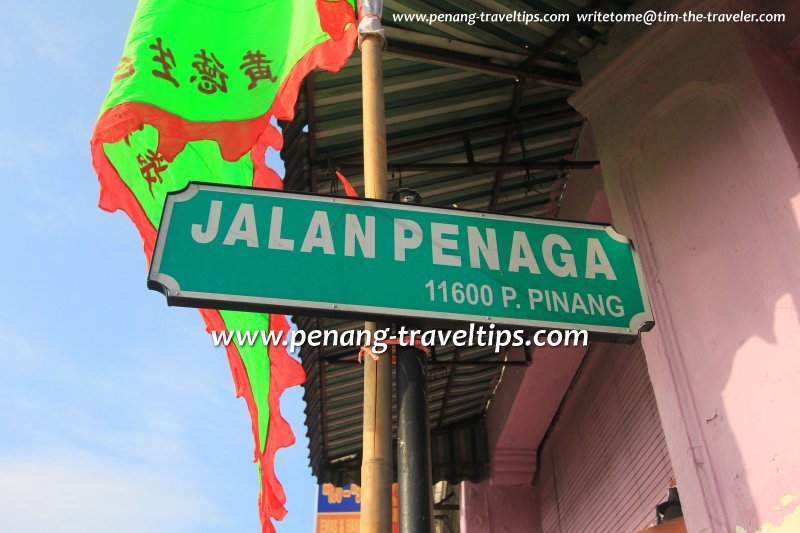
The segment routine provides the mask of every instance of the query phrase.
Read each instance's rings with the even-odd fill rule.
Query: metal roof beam
[[[387,146],[387,152],[391,154],[423,147],[428,147],[434,144],[447,142],[459,139],[466,135],[477,135],[500,132],[517,125],[524,126],[581,116],[576,110],[572,109],[565,110],[542,114],[505,122],[499,124],[469,128],[418,139],[396,143]],[[362,155],[361,151],[337,157],[335,161],[348,161],[352,159],[360,159]]]
[[[575,14],[570,17],[570,21],[565,24],[554,33],[525,60],[521,65],[523,69],[528,69],[533,67],[548,52],[562,41],[581,24],[576,15],[578,13],[587,13],[592,12],[598,9],[609,0],[593,0]]]
[[[515,170],[555,170],[578,169],[592,169],[599,164],[599,161],[573,161],[565,160],[563,161],[534,161],[494,162],[458,163],[431,163],[421,162],[394,164],[388,164],[388,170],[393,171],[426,172],[453,171],[470,171],[479,172]],[[349,171],[361,172],[363,168],[363,163],[354,161],[336,165],[343,171]],[[328,162],[319,160],[314,163],[319,167],[326,167]]]
[[[384,28],[387,41],[399,41],[436,48],[450,50],[485,58],[501,64],[514,65],[523,61],[529,55],[529,50],[514,52],[483,44],[454,39],[453,37],[430,34],[387,25]]]
[[[488,208],[489,211],[495,211],[501,189],[502,181],[506,170],[505,165],[497,169],[492,189],[492,194]],[[513,122],[514,117],[517,115],[524,95],[524,82],[518,82],[514,90],[509,115],[509,122]],[[514,124],[507,126],[505,131],[499,159],[500,165],[504,165],[508,157],[513,136]]]
[[[444,418],[446,416],[448,404],[449,402],[455,375],[457,368],[454,366],[450,368],[442,405],[437,423],[437,429],[442,427]],[[460,350],[456,347],[452,358],[452,362],[456,362],[459,360]]]
[[[535,71],[537,62],[550,50],[558,44],[578,26],[578,16],[571,16],[570,21],[553,34],[524,61],[518,67],[524,71]],[[496,173],[489,205],[489,211],[496,210],[505,170],[501,167]],[[513,136],[513,126],[509,126],[505,132],[500,158],[502,164],[507,158]],[[514,117],[518,111],[524,92],[522,87],[523,83],[519,83],[515,90],[510,111],[510,119]],[[585,12],[595,11],[608,0],[593,0],[580,11]]]
[[[404,58],[408,58],[439,65],[456,67],[481,73],[516,79],[528,79],[553,85],[571,88],[579,87],[581,83],[580,77],[549,69],[536,68],[531,70],[491,63],[478,56],[450,52],[442,49],[418,45],[397,41],[389,42],[385,51],[387,55]]]

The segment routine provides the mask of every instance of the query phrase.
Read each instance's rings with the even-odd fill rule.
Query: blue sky
[[[214,347],[196,310],[168,308],[162,295],[146,289],[146,263],[136,229],[122,213],[110,214],[97,209],[98,185],[90,161],[88,140],[99,108],[120,55],[135,6],[135,0],[61,2],[0,0],[0,226],[2,233],[0,332],[0,513],[5,531],[173,531],[258,531],[257,504],[258,484],[250,425],[244,401],[236,398],[224,351]],[[278,475],[287,491],[289,516],[277,525],[278,531],[312,531],[315,487],[308,465],[301,387],[296,387],[284,394],[282,405],[299,442],[276,456]]]

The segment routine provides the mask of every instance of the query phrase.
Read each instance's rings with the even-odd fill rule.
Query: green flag
[[[302,78],[315,67],[335,71],[344,66],[355,45],[357,28],[353,4],[345,0],[141,0],[138,4],[121,59],[102,107],[91,141],[92,159],[100,184],[100,207],[108,211],[123,210],[132,220],[143,238],[146,257],[150,259],[166,194],[184,188],[190,180],[282,189],[282,179],[264,163],[266,148],[280,149],[283,137],[270,122],[273,118],[290,120]],[[227,351],[237,393],[245,398],[251,418],[260,483],[259,511],[264,531],[274,531],[270,518],[281,519],[285,516],[285,494],[273,471],[275,451],[295,442],[290,428],[280,415],[279,398],[284,389],[304,381],[303,368],[279,346],[229,344]],[[228,311],[200,310],[209,331],[289,330],[284,316]]]

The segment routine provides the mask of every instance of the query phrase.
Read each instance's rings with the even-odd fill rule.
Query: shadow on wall
[[[686,420],[693,450],[680,450],[693,457],[698,470],[704,469],[703,496],[713,507],[722,508],[725,516],[712,516],[712,522],[730,529],[741,525],[751,532],[770,520],[779,523],[786,511],[775,508],[800,474],[794,453],[782,456],[800,434],[797,417],[784,417],[779,411],[797,402],[797,352],[797,307],[800,302],[800,238],[796,202],[800,187],[785,138],[777,132],[774,111],[766,98],[743,101],[743,96],[754,92],[735,85],[692,82],[669,94],[641,120],[620,173],[627,204],[632,213],[638,241],[646,241],[643,254],[662,341],[656,351],[667,354],[681,412],[694,414],[694,420]]]

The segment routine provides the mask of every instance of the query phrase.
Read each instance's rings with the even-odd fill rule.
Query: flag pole
[[[365,533],[384,533],[391,530],[392,516],[391,495],[392,475],[392,434],[391,357],[386,354],[377,361],[365,356],[364,366],[363,438],[360,532]],[[367,33],[362,35],[360,46],[362,55],[363,130],[365,197],[387,200],[387,159],[382,59],[383,37],[376,33]],[[375,322],[365,322],[365,328],[374,332],[376,328]]]

